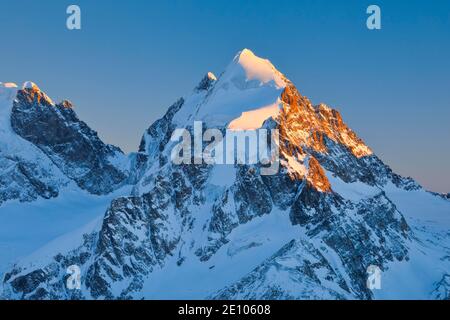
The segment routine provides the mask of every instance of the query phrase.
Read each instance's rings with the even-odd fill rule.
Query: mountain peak
[[[272,64],[269,60],[258,57],[249,49],[244,49],[237,54],[218,79],[211,73],[207,74],[196,88],[196,93],[207,90],[211,91],[204,103],[198,104],[198,95],[194,95],[192,99],[187,96],[184,104],[174,117],[175,122],[183,123],[185,119],[202,121],[211,127],[221,127],[231,125],[230,129],[237,130],[255,129],[261,127],[265,120],[278,114],[280,106],[280,95],[289,82]]]
[[[249,49],[243,49],[242,51],[238,52],[233,61],[226,70],[225,74],[228,78],[233,79],[235,84],[239,79],[248,82],[253,82],[258,85],[271,84],[278,88],[284,88],[286,85],[286,80],[283,74],[277,70],[271,62],[267,59],[261,58],[257,56]]]
[[[38,91],[40,91],[40,89],[34,82],[30,81],[27,81],[23,84],[22,89],[30,89]]]
[[[256,57],[256,55],[249,49],[245,48],[243,49],[237,53],[236,58],[240,59],[242,57],[249,56]]]
[[[215,75],[211,72],[208,72],[202,79],[195,89],[198,91],[208,90],[213,84],[217,79]]]
[[[153,123],[144,135],[139,151],[127,157],[117,149],[102,142],[95,131],[79,120],[67,100],[53,107],[41,99],[45,95],[31,82],[21,90],[0,88],[0,92],[18,92],[14,101],[0,101],[0,202],[16,201],[1,208],[0,226],[13,226],[20,234],[0,239],[9,248],[35,248],[67,224],[66,216],[82,216],[84,223],[94,220],[85,226],[78,222],[64,235],[28,257],[25,251],[12,250],[11,258],[0,251],[0,298],[40,300],[53,299],[244,299],[258,300],[265,299],[413,299],[448,298],[450,279],[448,223],[449,202],[426,192],[409,179],[404,179],[379,160],[343,121],[339,112],[323,104],[315,106],[267,60],[257,57],[249,49],[243,49],[217,81],[211,72],[204,76],[197,92],[191,92],[171,106],[163,117]],[[67,290],[65,269],[72,263],[77,264],[81,272],[80,290]],[[382,270],[387,290],[371,290],[366,283],[374,266]],[[64,220],[53,221],[34,238],[20,237],[36,226],[48,223],[49,209],[52,216],[62,215]],[[279,133],[269,140],[249,132],[239,136],[227,130],[251,130],[261,128]],[[263,175],[264,159],[270,149],[273,174]],[[18,202],[54,198],[61,195],[59,199],[40,201],[37,205],[23,205]],[[30,209],[31,219],[10,218]],[[181,165],[174,162],[174,151],[184,155]],[[184,128],[181,141],[175,141],[173,132]],[[221,150],[225,153],[221,160],[209,162],[202,155],[217,159]],[[202,129],[216,129],[208,141]],[[194,143],[194,153],[183,150]],[[198,129],[193,121],[204,121]],[[421,272],[427,277],[410,277]],[[85,198],[85,192],[98,196]]]
[[[214,81],[218,79],[216,77],[212,72],[208,72],[206,76],[207,78]]]
[[[54,103],[52,99],[37,86],[37,84],[31,81],[26,81],[22,86],[22,93],[28,96],[28,98],[32,100],[37,99],[38,104],[42,101],[46,101],[46,103],[50,105],[54,105]]]

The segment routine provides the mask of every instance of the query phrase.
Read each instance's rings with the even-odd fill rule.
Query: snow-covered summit
[[[257,56],[249,49],[244,49],[237,54],[224,73],[223,78],[231,81],[238,85],[242,85],[242,81],[246,82],[247,86],[250,85],[258,86],[266,84],[271,84],[278,88],[284,88],[286,84],[284,77],[274,66],[268,59],[264,59]]]
[[[193,94],[183,97],[184,104],[174,117],[174,122],[181,126],[189,126],[194,121],[202,121],[209,127],[225,127],[230,125],[230,129],[236,130],[247,129],[255,129],[261,127],[263,122],[270,117],[276,117],[281,106],[279,97],[289,81],[277,70],[269,60],[258,57],[248,49],[244,49],[235,56],[218,79],[209,73],[201,83],[209,82],[208,92],[200,92],[196,89]]]
[[[27,81],[23,84],[22,89],[29,89],[40,90],[39,88],[34,82],[30,81]]]

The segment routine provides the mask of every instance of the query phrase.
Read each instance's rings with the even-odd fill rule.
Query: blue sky
[[[179,97],[189,92],[207,71],[219,74],[238,51],[246,46],[260,56],[268,58],[307,96],[315,103],[324,102],[341,111],[345,120],[388,165],[401,174],[413,177],[432,190],[450,193],[450,1],[443,0],[337,1],[282,1],[235,1],[231,0],[197,1],[101,1],[34,1],[30,0],[12,1],[0,0],[0,49],[0,80],[21,83],[27,80],[34,81],[55,100],[66,98],[73,102],[80,117],[96,130],[108,142],[118,145],[127,151],[136,150],[143,131]],[[82,31],[68,31],[65,26],[67,7],[77,3],[82,9]],[[382,31],[369,31],[366,27],[366,7],[371,4],[380,5],[382,12]]]

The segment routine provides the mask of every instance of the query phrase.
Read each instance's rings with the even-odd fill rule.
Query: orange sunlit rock
[[[301,179],[305,178],[305,172],[307,180],[318,190],[325,192],[331,191],[330,185],[326,176],[324,170],[317,159],[313,157],[309,160],[309,166],[306,170],[302,159],[306,156],[305,149],[322,154],[328,153],[327,139],[343,145],[354,155],[359,158],[373,154],[372,152],[356,134],[344,123],[339,112],[323,104],[317,106],[313,106],[309,99],[301,95],[292,83],[288,83],[281,96],[282,108],[277,119],[280,136],[280,154],[287,159],[286,163],[289,169],[289,175],[294,179]]]

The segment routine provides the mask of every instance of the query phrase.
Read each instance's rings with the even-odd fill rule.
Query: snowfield
[[[0,207],[0,274],[10,267],[14,263],[22,259],[35,262],[34,258],[47,260],[56,254],[72,248],[78,244],[84,233],[89,233],[95,230],[92,222],[101,222],[105,212],[112,199],[129,194],[131,187],[125,187],[106,196],[95,196],[79,190],[68,190],[58,198],[52,199],[40,199],[30,203],[22,203],[15,201],[6,203]],[[82,233],[76,233],[79,229]]]

